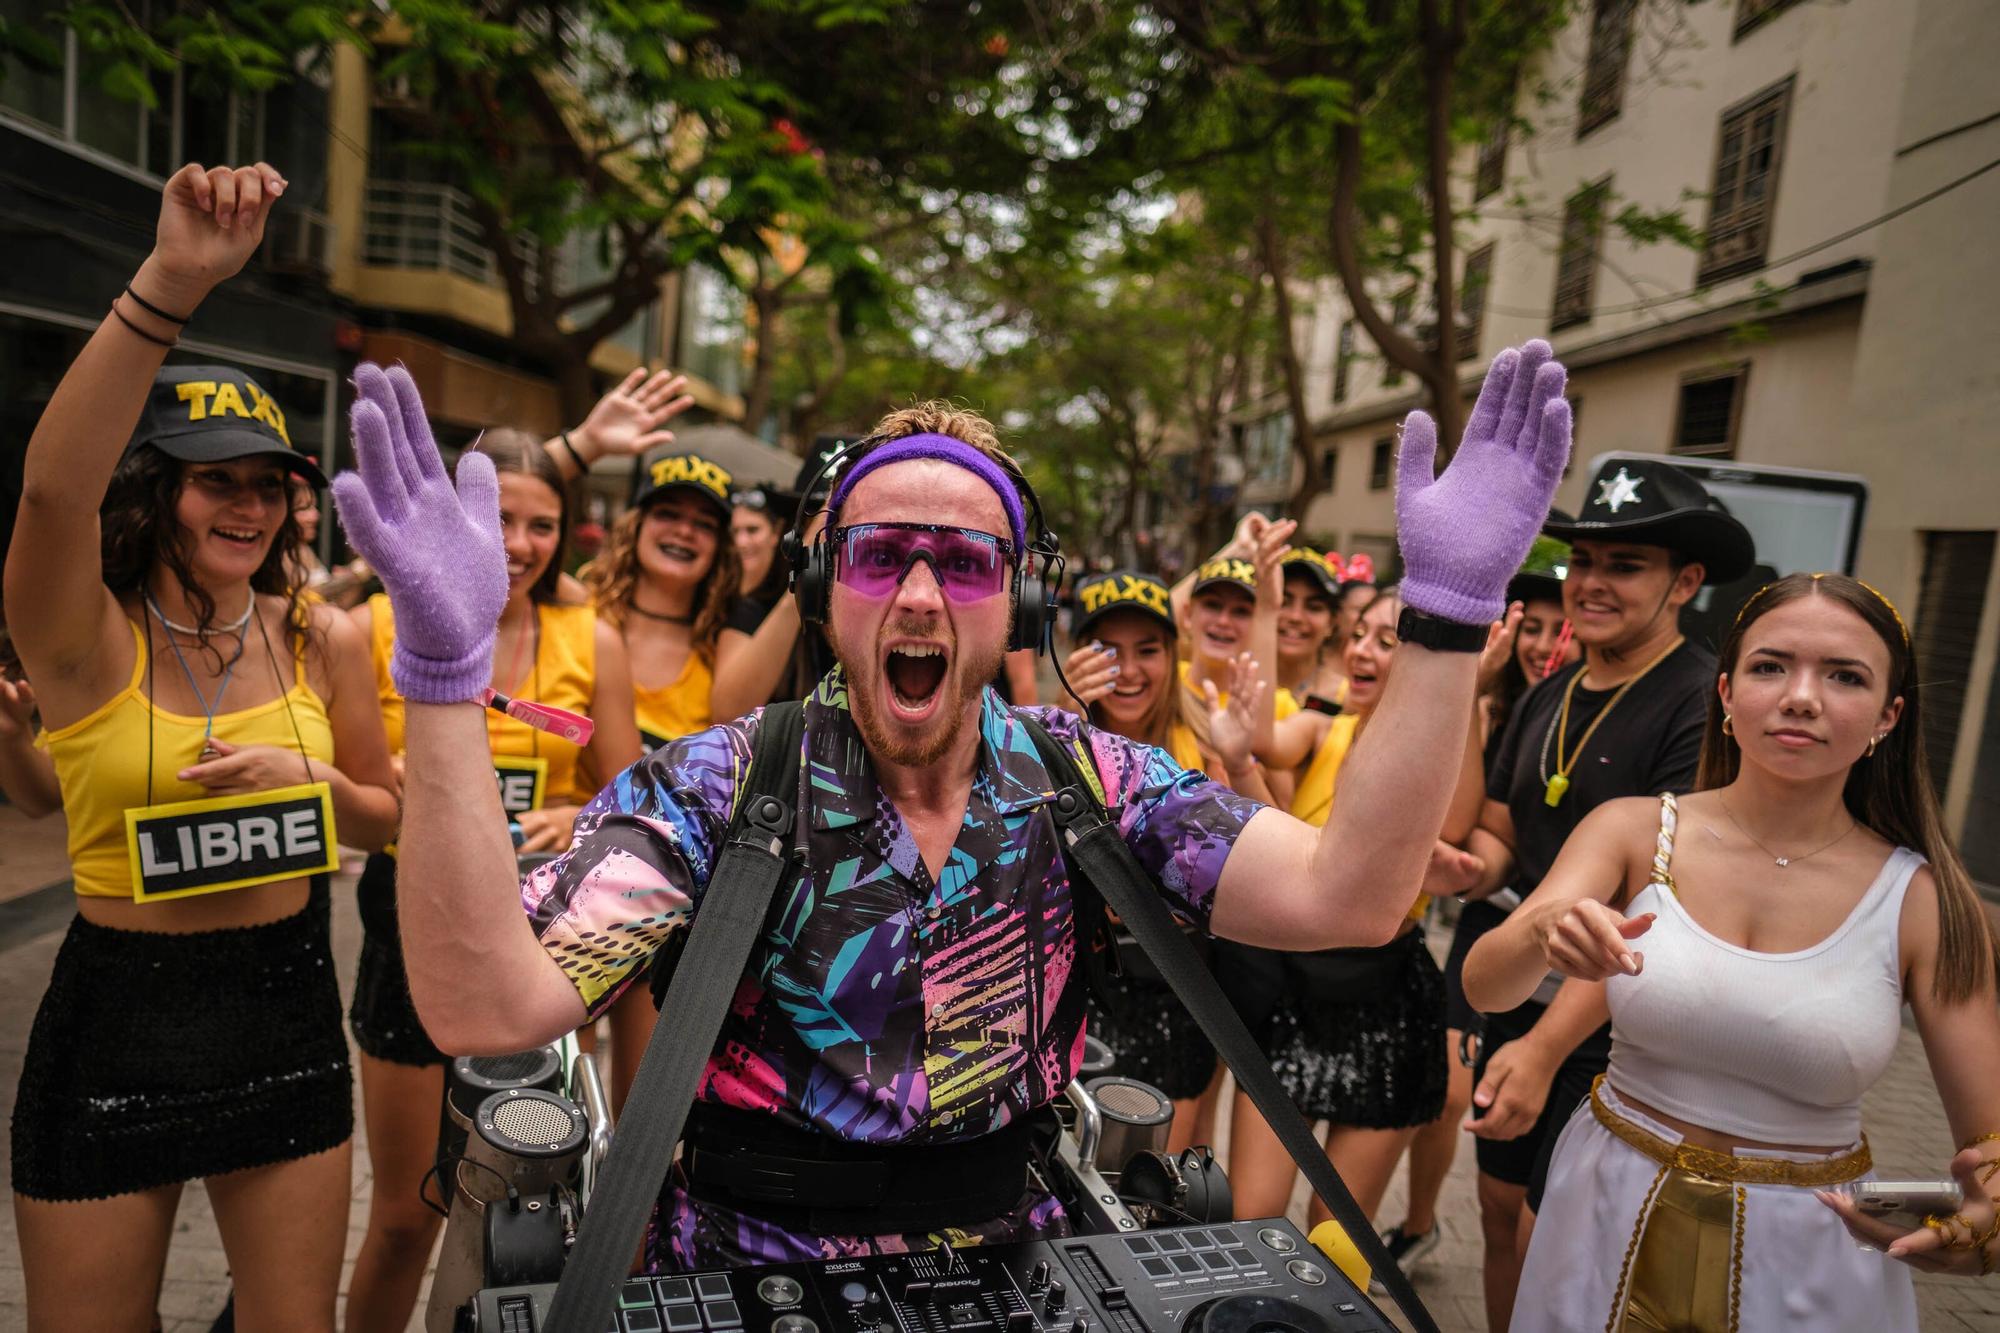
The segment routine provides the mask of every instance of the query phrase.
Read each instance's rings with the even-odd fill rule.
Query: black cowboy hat
[[[1725,584],[1743,575],[1754,563],[1754,542],[1748,530],[1692,476],[1667,462],[1638,458],[1607,459],[1590,482],[1587,502],[1577,516],[1553,508],[1541,532],[1565,541],[1623,541],[1664,547],[1703,564],[1707,584]]]

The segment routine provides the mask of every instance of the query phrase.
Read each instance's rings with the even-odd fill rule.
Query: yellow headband
[[[1853,581],[1878,599],[1896,621],[1907,651],[1912,647],[1911,635],[1906,623],[1893,603],[1878,589],[1857,577]],[[1740,628],[1746,613],[1767,591],[1776,586],[1776,580],[1758,588],[1740,607],[1731,629]],[[1810,575],[1815,583],[1826,577],[1826,572],[1818,572]]]

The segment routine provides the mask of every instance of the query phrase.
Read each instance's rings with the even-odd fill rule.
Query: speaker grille
[[[499,1083],[516,1083],[533,1078],[541,1074],[547,1062],[547,1055],[541,1048],[502,1055],[472,1057],[469,1061],[470,1070],[483,1078]]]
[[[1093,1088],[1093,1094],[1104,1111],[1120,1118],[1131,1120],[1149,1120],[1159,1115],[1170,1106],[1149,1088],[1131,1083],[1107,1081]]]
[[[495,1129],[521,1143],[537,1147],[550,1146],[561,1142],[572,1133],[573,1120],[558,1107],[537,1098],[524,1097],[505,1102],[493,1111],[492,1120]]]

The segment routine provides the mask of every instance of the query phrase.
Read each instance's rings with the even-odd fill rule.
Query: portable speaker
[[[553,1092],[533,1087],[508,1087],[485,1095],[470,1115],[462,1153],[444,1179],[449,1182],[449,1210],[425,1320],[428,1333],[454,1333],[458,1312],[488,1281],[495,1256],[508,1273],[545,1271],[532,1252],[542,1248],[541,1238],[554,1235],[558,1249],[545,1260],[559,1270],[562,1227],[549,1225],[548,1209],[561,1211],[580,1166],[589,1138],[588,1120],[580,1106]],[[514,1072],[533,1075],[541,1067],[521,1058],[531,1052],[496,1059],[515,1062]],[[520,1217],[499,1218],[494,1213],[519,1209]],[[498,1241],[505,1252],[498,1257],[489,1253]],[[446,1096],[447,1111],[456,1114],[451,1097]]]
[[[441,1106],[439,1139],[436,1156],[440,1189],[449,1190],[450,1170],[466,1148],[467,1138],[480,1104],[494,1092],[530,1087],[554,1092],[561,1084],[561,1062],[554,1048],[546,1046],[504,1055],[459,1057],[447,1065]]]
[[[1103,1128],[1097,1160],[1102,1164],[1123,1163],[1141,1151],[1163,1152],[1168,1144],[1174,1112],[1172,1102],[1159,1089],[1138,1080],[1107,1074],[1087,1081],[1084,1086],[1100,1110]]]

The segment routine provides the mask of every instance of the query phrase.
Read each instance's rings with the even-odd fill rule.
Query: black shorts
[[[50,1201],[97,1199],[293,1160],[338,1147],[353,1134],[351,1077],[329,937],[329,894],[325,877],[317,877],[303,911],[269,924],[180,934],[113,929],[76,917],[69,926],[31,1030],[12,1121],[12,1185],[24,1197]]]
[[[1478,1170],[1503,1182],[1528,1188],[1530,1208],[1538,1207],[1556,1139],[1577,1107],[1588,1094],[1593,1081],[1608,1065],[1610,1030],[1609,1023],[1586,1038],[1556,1071],[1541,1115],[1528,1132],[1511,1140],[1474,1139]],[[1484,1040],[1474,1072],[1475,1088],[1495,1051],[1530,1031],[1547,1006],[1532,1001],[1516,1009],[1487,1017]],[[1482,1113],[1475,1107],[1472,1112],[1475,1119]]]
[[[395,894],[397,863],[393,856],[379,852],[369,855],[355,892],[364,934],[349,1014],[349,1025],[358,1047],[367,1055],[387,1062],[419,1067],[442,1066],[449,1060],[432,1042],[417,1015],[409,989],[401,945]]]

